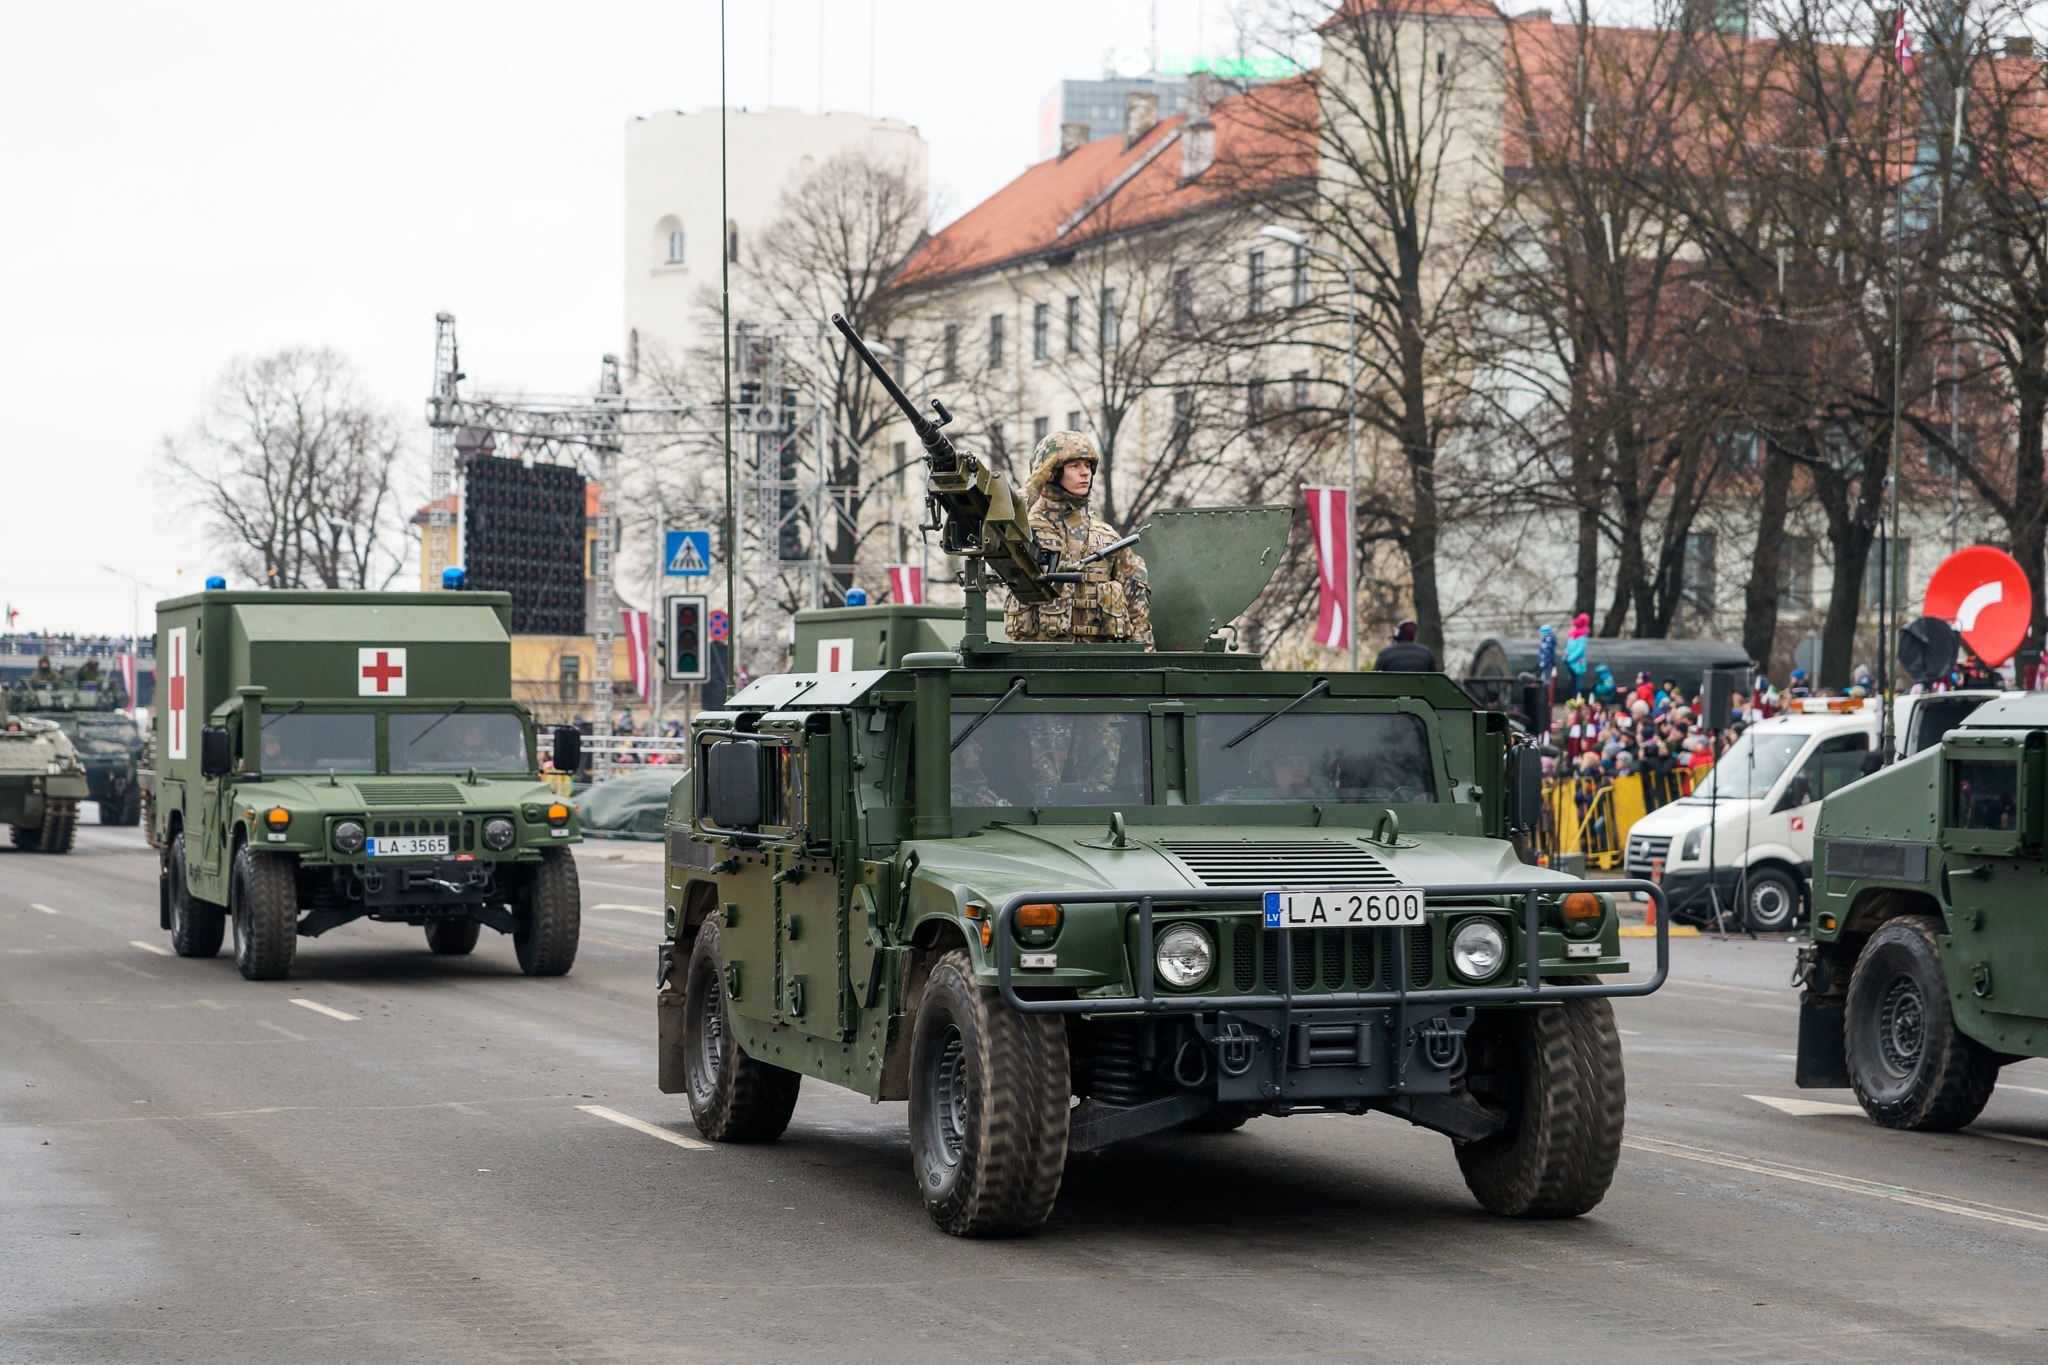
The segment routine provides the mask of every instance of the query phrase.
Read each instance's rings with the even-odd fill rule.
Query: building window
[[[1102,289],[1100,307],[1099,340],[1101,348],[1106,351],[1114,348],[1118,343],[1118,323],[1116,291],[1113,287]]]
[[[1069,354],[1078,353],[1081,349],[1082,319],[1082,302],[1079,296],[1070,296],[1067,300],[1067,328],[1066,349]]]
[[[1255,438],[1263,436],[1267,404],[1267,382],[1262,378],[1254,378],[1247,383],[1247,408],[1248,426]]]
[[[1297,415],[1306,413],[1310,404],[1310,372],[1304,369],[1291,372],[1291,405]]]
[[[1033,437],[1034,451],[1038,444],[1043,442],[1050,433],[1050,417],[1037,417],[1033,421]]]
[[[1297,245],[1293,250],[1291,277],[1290,302],[1292,307],[1302,307],[1309,302],[1309,253],[1306,247]]]
[[[989,317],[988,344],[988,367],[992,370],[1000,369],[1004,361],[1004,314],[994,314]]]
[[[949,382],[956,378],[958,349],[958,324],[945,324],[943,335],[942,358],[942,378]]]
[[[1191,268],[1183,267],[1174,271],[1171,278],[1171,307],[1175,327],[1184,332],[1193,330],[1195,320]]]
[[[670,231],[667,237],[667,264],[680,265],[684,263],[684,233],[680,227]]]
[[[1716,608],[1717,585],[1716,578],[1717,552],[1717,535],[1713,532],[1697,532],[1686,535],[1684,549],[1683,570],[1684,578],[1683,591],[1686,608],[1693,615],[1696,624],[1712,617]]]
[[[1049,358],[1050,304],[1040,303],[1034,306],[1032,329],[1032,351],[1034,360],[1042,361]]]
[[[900,491],[903,487],[905,471],[908,463],[907,452],[907,443],[903,441],[894,441],[891,448],[891,481],[895,490]]]
[[[1784,535],[1779,554],[1778,575],[1779,595],[1778,606],[1784,610],[1802,611],[1811,609],[1813,601],[1813,563],[1814,541],[1810,535]]]
[[[1875,612],[1881,600],[1883,581],[1880,566],[1880,555],[1887,555],[1893,588],[1891,602],[1895,605],[1905,601],[1905,589],[1910,580],[1912,537],[1901,537],[1895,542],[1888,537],[1880,535],[1873,540],[1866,561],[1863,586],[1863,606],[1866,611]]]
[[[640,340],[637,327],[629,331],[628,359],[629,377],[637,380],[639,376],[640,364]]]
[[[893,377],[900,387],[906,382],[906,358],[908,346],[905,338],[898,337],[888,342],[892,357],[889,363],[893,372]]]
[[[999,469],[1006,469],[1008,465],[1006,445],[1004,440],[1003,425],[999,422],[991,422],[988,430],[992,463]]]
[[[1248,312],[1254,316],[1265,311],[1267,285],[1265,251],[1259,250],[1250,253],[1248,259]]]
[[[684,232],[679,217],[668,215],[661,218],[655,226],[654,259],[660,266],[679,266],[684,264]]]
[[[572,654],[559,657],[559,699],[564,702],[575,702],[580,700],[581,658]]]
[[[1066,430],[1075,431],[1080,431],[1082,427],[1082,413],[1078,410],[1071,410],[1066,415]]]
[[[726,254],[727,261],[731,263],[739,263],[740,259],[739,231],[736,221],[728,219],[726,225],[726,237],[727,241]]]
[[[1192,390],[1180,389],[1173,393],[1173,420],[1168,442],[1169,452],[1175,455],[1184,454],[1191,443],[1195,419],[1195,395]]]

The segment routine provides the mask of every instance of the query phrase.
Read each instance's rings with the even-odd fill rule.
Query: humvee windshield
[[[435,713],[392,713],[389,718],[390,772],[461,771],[470,768],[496,772],[529,771],[524,728],[518,716],[504,713],[451,711]]]
[[[325,714],[301,711],[266,717],[263,722],[261,767],[267,772],[372,772],[376,771],[375,716],[367,713]]]
[[[1315,801],[1341,803],[1429,803],[1435,800],[1434,773],[1426,728],[1419,716],[1404,714],[1284,714],[1232,747],[1230,743],[1258,721],[1260,713],[1204,713],[1198,717],[1199,761],[1199,801],[1204,804],[1249,804]]]
[[[1150,714],[1040,713],[994,714],[951,753],[953,805],[1037,807],[1151,803]],[[951,720],[957,738],[977,717],[957,714]]]
[[[2015,829],[2017,789],[2017,765],[2013,762],[1960,761],[1950,763],[1950,791],[1949,826],[1953,828],[2002,831]]]

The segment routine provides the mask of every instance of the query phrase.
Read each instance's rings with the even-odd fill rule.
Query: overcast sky
[[[291,344],[334,346],[358,365],[371,391],[417,424],[409,496],[424,493],[434,313],[454,312],[472,387],[588,392],[604,352],[620,350],[623,126],[638,113],[715,106],[720,96],[716,0],[581,5],[382,3],[351,4],[11,5],[0,67],[0,454],[6,472],[0,590],[20,629],[125,632],[132,617],[129,572],[166,594],[195,589],[219,558],[158,468],[162,439],[190,430],[211,381],[229,361]],[[878,28],[875,112],[915,123],[930,145],[935,187],[954,215],[1003,185],[1034,157],[1039,101],[1059,78],[1098,76],[1106,51],[1147,42],[1146,0],[1040,0],[1022,7],[921,0],[774,0],[773,103],[816,110],[824,18],[823,104],[836,110],[869,108],[869,13]],[[759,108],[769,99],[769,0],[731,0],[729,88],[733,105]],[[1231,49],[1226,0],[1158,0],[1159,44],[1171,51]]]

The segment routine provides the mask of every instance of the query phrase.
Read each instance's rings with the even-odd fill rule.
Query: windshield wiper
[[[1020,676],[1013,680],[1011,687],[998,701],[970,723],[950,744],[949,753],[955,751],[983,724],[1012,699],[1021,693],[1027,693],[1027,678]]]
[[[294,714],[303,709],[306,703],[302,700],[293,704],[290,708],[271,717],[262,722],[262,728],[266,730],[277,721]]]
[[[464,710],[467,705],[467,699],[457,702],[453,708],[439,717],[425,729],[411,739],[410,744],[417,745],[440,724],[454,715]]]
[[[1328,690],[1331,680],[1323,678],[1302,695],[1278,710],[1260,719],[1222,747],[1226,750],[1234,747],[1280,717],[1319,694]]]

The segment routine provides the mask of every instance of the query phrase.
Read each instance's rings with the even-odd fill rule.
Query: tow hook
[[[1256,1055],[1257,1043],[1236,1020],[1221,1021],[1215,1041],[1218,1055],[1218,1067],[1223,1075],[1234,1078],[1244,1075],[1253,1065]]]

